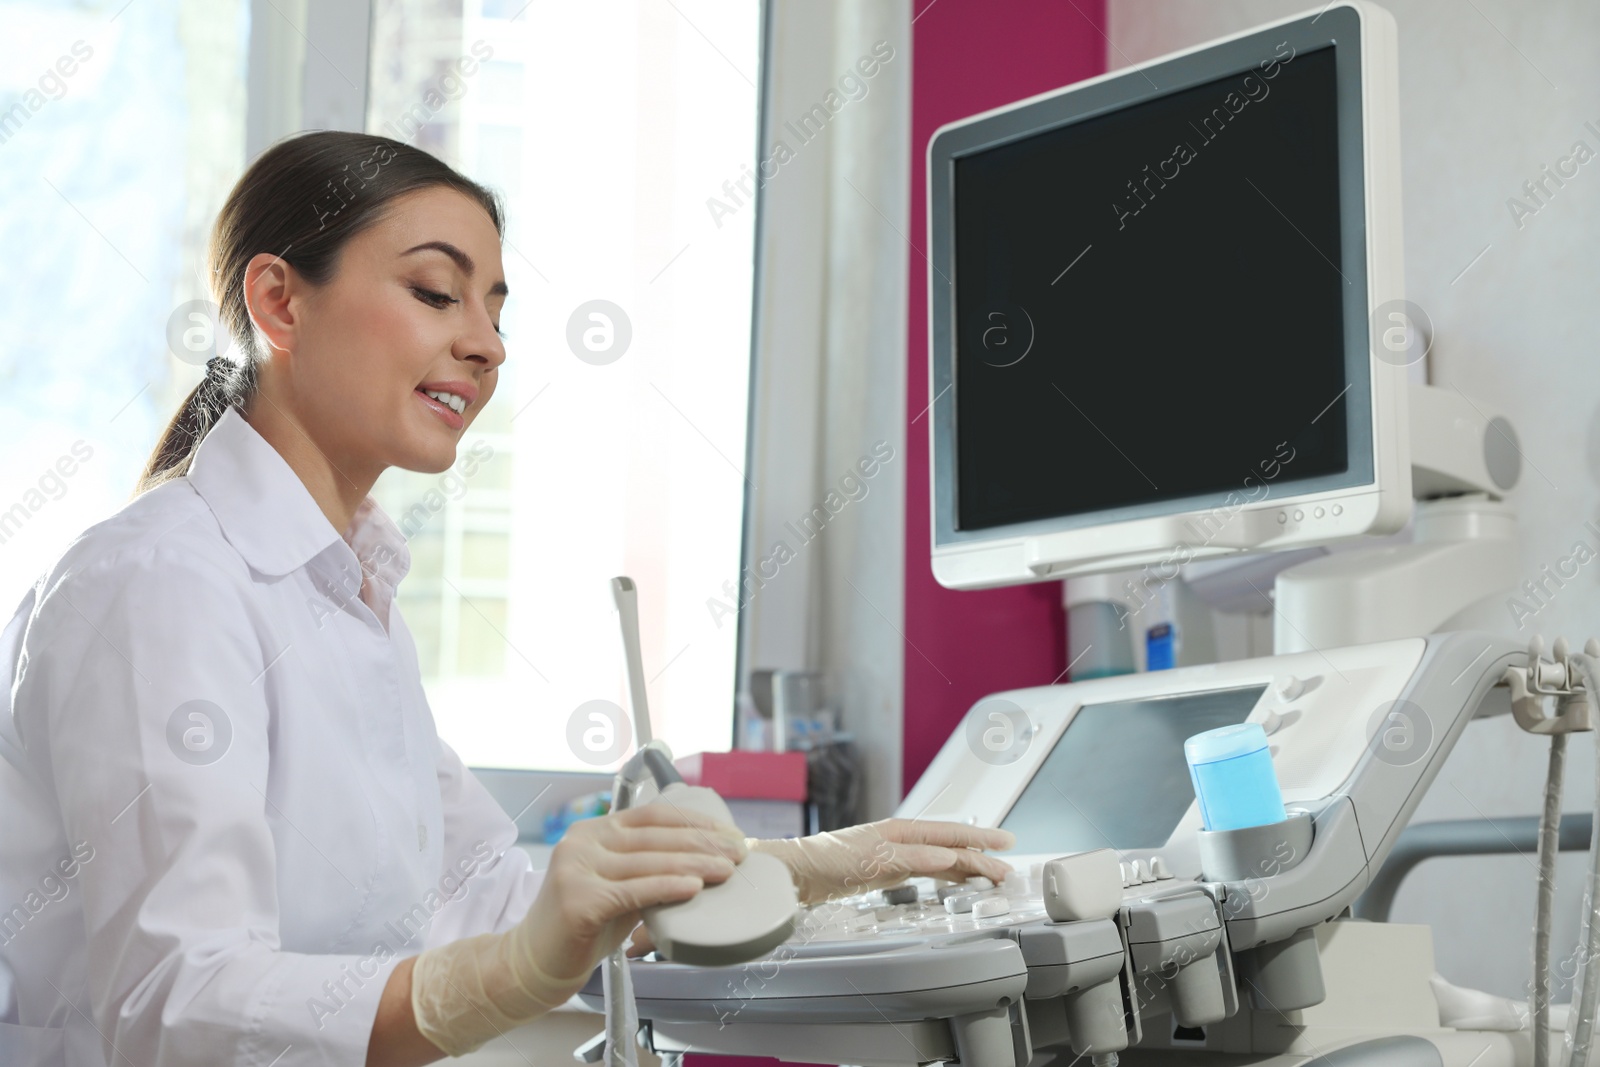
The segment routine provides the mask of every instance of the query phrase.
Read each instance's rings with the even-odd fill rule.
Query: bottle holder
[[[1297,866],[1309,852],[1313,838],[1312,814],[1302,809],[1291,809],[1283,822],[1225,831],[1196,830],[1201,868],[1206,881],[1239,881],[1269,878]]]
[[[1206,881],[1245,882],[1271,878],[1297,866],[1309,852],[1314,838],[1311,813],[1293,808],[1283,822],[1225,831],[1196,831],[1201,868]],[[1314,928],[1304,928],[1284,940],[1235,953],[1237,971],[1256,1010],[1283,1013],[1319,1004],[1326,996]]]

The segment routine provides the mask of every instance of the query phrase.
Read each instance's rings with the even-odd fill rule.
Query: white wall
[[[1600,153],[1600,7],[1591,0],[1480,0],[1447,4],[1432,0],[1387,0],[1399,28],[1407,296],[1430,313],[1437,333],[1429,364],[1432,383],[1459,389],[1484,408],[1495,405],[1515,423],[1525,458],[1523,480],[1511,496],[1521,521],[1520,574],[1529,577],[1571,551],[1585,523],[1600,514],[1600,362],[1594,349],[1600,330],[1600,160],[1589,162],[1519,228],[1506,203],[1581,140]],[[1508,856],[1426,862],[1404,885],[1392,918],[1434,924],[1438,969],[1451,981],[1522,997],[1529,974],[1536,871],[1531,858]],[[1419,811],[1417,819],[1537,814],[1547,746],[1501,719],[1474,723]],[[1306,9],[1295,0],[1108,0],[1109,62],[1113,69]],[[1475,625],[1519,636],[1564,634],[1578,642],[1600,632],[1600,561],[1586,567],[1520,632],[1504,604],[1483,613]],[[1555,957],[1575,944],[1584,858],[1569,853],[1559,866]],[[1579,736],[1569,759],[1566,811],[1585,811],[1594,795],[1591,739]]]

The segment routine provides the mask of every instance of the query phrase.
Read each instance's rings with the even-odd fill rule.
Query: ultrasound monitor
[[[1402,299],[1394,23],[1388,13],[1366,3],[1343,3],[1147,65],[1126,69],[943,127],[929,145],[931,412],[934,572],[947,587],[983,588],[1149,564],[1163,568],[1234,552],[1322,543],[1401,528],[1411,509],[1404,370],[1373,342],[1371,321]]]

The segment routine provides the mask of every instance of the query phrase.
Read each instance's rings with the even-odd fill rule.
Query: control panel
[[[841,1063],[957,1061],[979,1067],[1020,1067],[1042,1048],[1096,1058],[1142,1045],[1147,1024],[1159,1029],[1151,1048],[1169,1048],[1167,1028],[1182,1029],[1209,1051],[1257,1053],[1248,1012],[1280,1015],[1321,1004],[1326,996],[1317,931],[1343,914],[1383,862],[1450,749],[1509,665],[1526,659],[1519,644],[1492,635],[1461,633],[1014,691],[975,704],[899,810],[902,816],[1006,827],[1018,835],[1017,847],[1001,855],[1014,869],[1002,882],[922,879],[801,909],[792,935],[768,955],[736,967],[704,967],[650,957],[629,966],[639,1011],[654,1050],[766,1056],[781,1047],[790,1059]],[[1288,817],[1268,825],[1210,831],[1199,820],[1181,746],[1195,732],[1243,721],[1263,724]],[[1411,748],[1392,748],[1392,715],[1426,707]],[[579,995],[599,1008],[602,990],[598,974]]]

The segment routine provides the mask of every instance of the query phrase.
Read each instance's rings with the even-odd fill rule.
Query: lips
[[[465,426],[465,419],[446,405],[428,396],[419,388],[413,391],[420,401],[451,428],[458,431]]]
[[[449,393],[461,397],[466,407],[471,407],[478,397],[479,393],[479,387],[470,381],[454,380],[437,380],[422,382],[417,388],[419,390]]]

